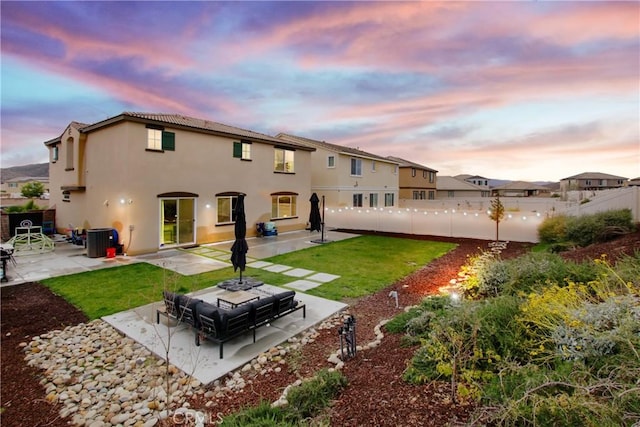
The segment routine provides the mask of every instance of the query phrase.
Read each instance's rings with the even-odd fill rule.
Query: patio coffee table
[[[243,291],[225,291],[218,296],[217,301],[217,306],[220,307],[221,303],[225,303],[231,306],[231,308],[235,308],[241,305],[251,301],[258,300],[259,296],[255,294],[249,292]]]

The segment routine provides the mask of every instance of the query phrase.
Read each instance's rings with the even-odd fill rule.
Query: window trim
[[[241,160],[242,161],[252,161],[251,154],[251,148],[252,142],[247,140],[242,140],[238,141],[233,141],[233,157]]]
[[[279,192],[274,192],[270,194],[272,207],[270,220],[273,221],[291,219],[298,218],[298,213],[297,209],[298,205],[298,198],[299,194],[295,192],[287,191],[281,191]],[[278,211],[277,214],[280,215],[279,208],[279,203],[280,197],[292,197],[293,205],[295,209],[291,216],[274,216],[274,210],[273,212],[274,202],[274,198],[276,198],[275,205]]]
[[[274,146],[274,168],[273,173],[291,174],[295,174],[295,150],[291,149],[292,148],[278,146]],[[277,170],[277,159],[276,157],[278,152],[282,152],[283,157],[282,160],[282,170]],[[290,162],[291,166],[291,170],[286,170],[288,162],[287,161],[287,154],[291,154],[291,160]]]
[[[216,202],[215,204],[216,214],[215,221],[215,226],[233,225],[236,221],[236,218],[234,218],[235,211],[234,200],[235,198],[235,204],[237,204],[237,200],[240,195],[245,195],[244,193],[235,191],[228,191],[215,194],[215,198]],[[230,213],[229,217],[232,221],[220,221],[219,201],[223,199],[230,199]]]
[[[350,176],[359,177],[363,176],[362,175],[362,159],[360,158],[355,157],[351,157],[350,162]]]

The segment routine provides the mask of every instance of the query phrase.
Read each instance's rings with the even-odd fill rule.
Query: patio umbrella
[[[244,205],[244,194],[240,194],[237,199],[237,203],[234,211],[236,216],[234,229],[235,235],[235,240],[231,248],[231,261],[236,272],[240,268],[240,283],[242,283],[242,273],[246,267],[246,254],[248,250],[248,245],[246,241],[246,219]]]
[[[321,222],[322,222],[320,213],[319,204],[320,199],[314,191],[310,199],[311,205],[311,209],[309,219],[310,227],[310,231],[321,231]]]

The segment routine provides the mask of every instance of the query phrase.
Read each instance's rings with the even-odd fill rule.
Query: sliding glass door
[[[195,199],[191,198],[162,198],[160,201],[160,247],[175,246],[195,243]]]

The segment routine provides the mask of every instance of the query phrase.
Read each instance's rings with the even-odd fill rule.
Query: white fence
[[[370,208],[334,208],[326,207],[325,212],[325,226],[329,228],[338,228],[412,234],[470,238],[489,240],[496,240],[496,223],[488,217],[487,212],[469,211],[460,211],[455,209],[429,210],[414,208]],[[503,241],[538,242],[537,228],[545,217],[539,213],[526,214],[518,213],[506,213],[498,228],[498,238]]]
[[[492,198],[476,198],[478,199],[414,200],[401,200],[402,207],[382,208],[325,207],[325,227],[330,228],[338,228],[386,232],[496,240],[496,222],[490,219],[487,211],[491,205]],[[505,208],[505,216],[498,226],[498,239],[505,241],[534,242],[539,241],[537,230],[545,218],[561,214],[579,216],[608,210],[631,209],[634,221],[640,222],[640,188],[635,187],[604,191],[591,195],[589,203],[581,204],[574,200],[564,201],[553,198],[500,198],[501,202]]]
[[[610,210],[631,209],[634,222],[640,222],[640,187],[636,186],[593,192],[574,192],[573,198],[577,198],[581,200],[589,199],[589,202],[582,204],[574,204],[564,211],[565,215],[578,216],[597,213]]]

